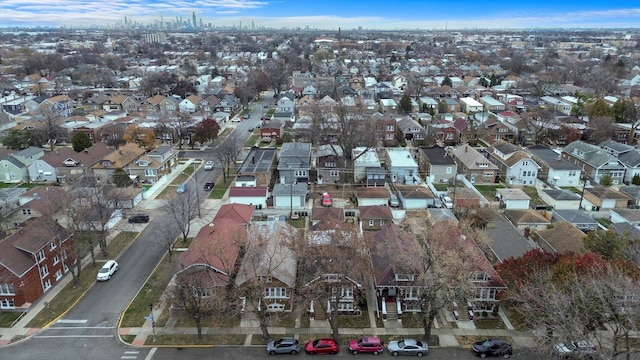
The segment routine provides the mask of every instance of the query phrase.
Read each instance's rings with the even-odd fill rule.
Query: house
[[[41,148],[31,146],[16,153],[12,153],[0,161],[0,177],[4,182],[15,183],[29,180],[28,176],[29,174],[28,169],[31,164],[44,155],[44,150]]]
[[[279,158],[277,168],[281,184],[306,183],[310,181],[311,161],[311,143],[290,142],[283,144],[279,154]]]
[[[96,178],[104,183],[111,183],[114,172],[119,169],[124,169],[136,161],[141,156],[145,153],[145,149],[141,148],[136,143],[128,143],[113,151],[104,157],[98,162],[91,167],[93,173]]]
[[[282,94],[281,95],[276,104],[276,112],[281,112],[294,113],[296,108],[295,98],[293,94],[287,92]]]
[[[591,210],[609,209],[618,208],[626,208],[630,205],[632,205],[634,201],[633,197],[615,189],[606,187],[593,187],[584,189],[583,203],[582,204],[583,208],[588,209],[589,203],[591,206]]]
[[[640,209],[615,208],[610,210],[610,221],[614,224],[621,223],[625,222],[637,227],[640,226]]]
[[[463,175],[473,184],[477,183],[480,184],[495,183],[496,178],[498,171],[498,167],[469,145],[465,144],[456,148],[451,151],[452,156],[458,165],[458,173]]]
[[[86,175],[92,175],[91,167],[99,161],[105,156],[111,153],[114,149],[109,147],[104,143],[100,142],[80,152],[76,152],[70,147],[61,147],[57,148],[53,151],[47,152],[39,159],[35,161],[28,168],[29,178],[34,179],[41,175],[43,179],[49,176],[48,172],[52,172],[56,177],[53,181],[58,181],[62,183],[72,182],[76,178]]]
[[[574,141],[564,147],[562,153],[562,157],[583,169],[585,175],[598,184],[604,176],[610,176],[613,184],[621,184],[624,180],[626,168],[617,158],[605,150],[597,146],[580,141]]]
[[[139,109],[144,112],[157,112],[161,110],[160,103],[165,100],[165,96],[161,95],[158,94],[146,99],[142,100],[139,105]]]
[[[316,231],[321,230],[329,230],[337,228],[345,222],[345,209],[334,207],[313,207],[311,213],[311,226],[312,230]]]
[[[73,110],[75,103],[73,100],[66,95],[57,95],[44,100],[40,103],[39,110],[44,113],[52,113],[58,116],[63,117],[67,117],[73,114]]]
[[[258,209],[267,209],[268,188],[266,186],[246,187],[238,187],[234,186],[230,187],[229,194],[229,202],[232,203],[243,204],[252,206]]]
[[[484,111],[484,105],[473,98],[467,97],[463,98],[460,98],[459,100],[461,108],[462,111],[466,113],[474,113]]]
[[[422,183],[418,169],[418,165],[409,150],[404,148],[388,148],[386,151],[386,165],[389,172],[389,176],[392,183],[399,183],[417,185]]]
[[[357,201],[359,206],[383,206],[388,205],[389,197],[389,191],[384,187],[358,187],[356,191]]]
[[[628,204],[631,206],[635,206],[637,209],[640,204],[640,186],[636,185],[629,185],[627,186],[619,186],[618,190],[632,197],[633,199],[632,203]]]
[[[379,111],[383,114],[395,114],[397,111],[397,104],[395,100],[390,98],[384,98],[379,100]]]
[[[354,183],[368,182],[369,178],[366,169],[371,168],[382,169],[381,165],[375,148],[357,147],[352,150],[352,157],[354,165]],[[386,179],[386,172],[382,179],[378,177],[374,178],[372,176],[371,180],[375,180],[376,185],[382,180],[383,186]]]
[[[566,251],[570,251],[578,253],[583,253],[586,251],[583,240],[586,235],[583,231],[581,231],[571,224],[567,222],[555,222],[553,228],[545,229],[540,229],[533,231],[537,234],[539,246],[546,251],[554,253],[561,253]]]
[[[483,106],[483,111],[498,112],[506,110],[506,105],[500,101],[489,96],[484,96],[479,99],[479,101]]]
[[[270,121],[264,123],[260,129],[260,138],[262,142],[267,142],[276,141],[279,139],[281,139],[284,132],[284,122],[275,119],[271,119]]]
[[[504,216],[509,220],[520,230],[524,230],[526,235],[526,229],[540,229],[547,228],[551,223],[551,213],[549,213],[545,210],[540,211],[531,209],[519,210],[510,210],[508,209],[504,211]]]
[[[536,180],[539,167],[537,163],[531,159],[530,155],[519,149],[515,145],[499,140],[494,143],[488,150],[489,158],[492,162],[498,166],[500,174],[504,174],[504,179],[510,186],[517,185],[534,185]]]
[[[248,232],[246,244],[243,249],[244,256],[241,261],[235,281],[236,286],[241,288],[247,283],[250,289],[256,289],[262,296],[257,306],[265,306],[268,312],[291,312],[293,308],[293,296],[295,291],[296,281],[297,260],[296,255],[288,246],[291,239],[296,237],[296,229],[282,221],[269,220],[262,222],[253,222]]]
[[[640,152],[635,147],[617,142],[613,140],[607,140],[600,144],[600,147],[618,159],[626,168],[623,182],[629,184],[633,179],[635,175],[640,176]]]
[[[529,209],[529,203],[531,199],[523,190],[515,188],[497,188],[496,191],[496,197],[500,203],[501,208],[510,209]]]
[[[573,192],[568,190],[558,189],[540,189],[538,193],[542,201],[557,210],[572,210],[579,209],[580,207],[581,196]]]
[[[160,112],[167,113],[174,113],[178,111],[179,109],[179,105],[181,101],[181,99],[173,96],[169,96],[165,97],[160,101],[158,105],[159,109]]]
[[[362,230],[378,230],[385,224],[391,223],[393,219],[393,215],[390,207],[386,206],[364,206],[358,205],[359,213],[359,218]]]
[[[178,166],[177,154],[173,146],[166,145],[160,146],[141,156],[124,168],[128,173],[130,178],[136,183],[154,184],[163,177],[171,173]]]
[[[184,276],[188,279],[196,279],[200,280],[191,282],[195,290],[205,294],[214,292],[218,289],[232,284],[232,280],[236,275],[242,259],[239,258],[240,250],[240,244],[247,239],[247,227],[251,224],[254,208],[248,205],[236,204],[224,204],[210,223],[202,227],[187,250],[180,254],[177,275]]]
[[[417,281],[422,272],[422,268],[418,257],[413,256],[420,251],[415,236],[405,231],[399,225],[389,223],[382,226],[379,231],[369,232],[365,235],[370,245],[370,254],[376,298],[377,312],[384,320],[388,319],[387,308],[393,307],[392,313],[397,312],[399,317],[405,312],[420,311],[418,294],[420,290]]]
[[[559,222],[566,222],[570,224],[580,230],[584,232],[596,230],[599,228],[599,224],[597,220],[593,219],[585,210],[569,209],[567,210],[553,209],[552,219],[554,223]]]
[[[257,186],[270,186],[272,182],[272,178],[274,173],[274,168],[276,163],[277,149],[273,148],[266,148],[252,147],[241,165],[237,171],[238,176],[253,176]]]
[[[128,114],[134,113],[139,111],[139,105],[137,101],[131,97],[126,95],[121,94],[121,95],[114,96],[107,99],[102,102],[102,109],[109,112],[112,111],[122,111]]]
[[[273,198],[273,207],[276,209],[290,209],[293,213],[300,213],[297,211],[293,212],[294,209],[299,210],[305,208],[307,199],[309,195],[308,186],[306,182],[303,183],[285,184],[276,183],[273,188],[272,194]]]
[[[21,309],[25,311],[64,276],[75,262],[74,245],[72,235],[56,222],[33,218],[27,221],[24,227],[4,237],[0,242],[0,309],[5,310]]]
[[[191,95],[184,98],[186,99],[181,100],[178,106],[179,107],[179,111],[185,113],[190,113],[192,114],[199,110],[200,104],[200,97],[197,95]]]
[[[563,187],[579,185],[582,170],[581,167],[573,163],[562,157],[560,153],[554,151],[543,145],[533,145],[526,150],[531,154],[531,158],[541,167],[538,172],[538,178],[553,186]]]
[[[400,185],[396,187],[398,191],[398,196],[403,208],[408,210],[413,209],[424,209],[436,206],[436,202],[439,201],[433,193],[428,187],[418,186],[404,186]]]
[[[400,133],[405,140],[420,141],[424,140],[427,134],[426,130],[421,126],[419,122],[408,116],[404,116],[401,120],[397,121],[397,128]]]
[[[457,173],[457,165],[453,159],[444,148],[436,146],[431,147],[421,147],[418,152],[418,159],[419,169],[422,174],[424,174],[428,182],[437,183],[442,183],[447,182],[454,178]]]
[[[241,104],[239,99],[233,95],[226,95],[221,101],[215,104],[214,111],[217,112],[225,112],[233,115],[237,113],[240,109]]]
[[[337,183],[340,181],[341,171],[345,166],[344,155],[342,147],[338,145],[327,144],[318,146],[316,153],[316,161],[317,181],[318,185]]]
[[[390,114],[383,114],[379,112],[376,112],[370,115],[370,120],[375,133],[375,136],[379,143],[384,144],[388,144],[385,146],[391,146],[396,143],[396,137],[397,123],[394,117]]]

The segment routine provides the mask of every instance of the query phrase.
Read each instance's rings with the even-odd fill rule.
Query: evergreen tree
[[[74,134],[71,140],[74,151],[79,152],[80,152],[92,146],[93,144],[91,140],[87,134],[81,131]]]

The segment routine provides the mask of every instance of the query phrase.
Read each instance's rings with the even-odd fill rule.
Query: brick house
[[[393,215],[389,206],[377,206],[359,206],[359,216],[361,223],[361,228],[364,230],[379,230],[385,224],[391,223],[393,219]]]
[[[0,241],[0,309],[26,309],[60,280],[69,271],[69,267],[75,263],[75,256],[72,235],[56,222],[34,218],[27,220],[24,227],[7,236]]]

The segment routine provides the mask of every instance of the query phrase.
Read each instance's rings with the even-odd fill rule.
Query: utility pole
[[[156,338],[155,329],[156,325],[153,314],[153,305],[151,302],[149,305],[151,321],[152,323],[152,328],[153,342],[156,342]]]

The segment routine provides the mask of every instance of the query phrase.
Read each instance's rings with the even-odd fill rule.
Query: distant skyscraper
[[[127,18],[125,15],[124,20],[124,24],[126,28],[127,26]]]
[[[192,18],[193,22],[192,23],[193,27],[197,27],[196,19],[196,15],[194,11],[192,14]]]

